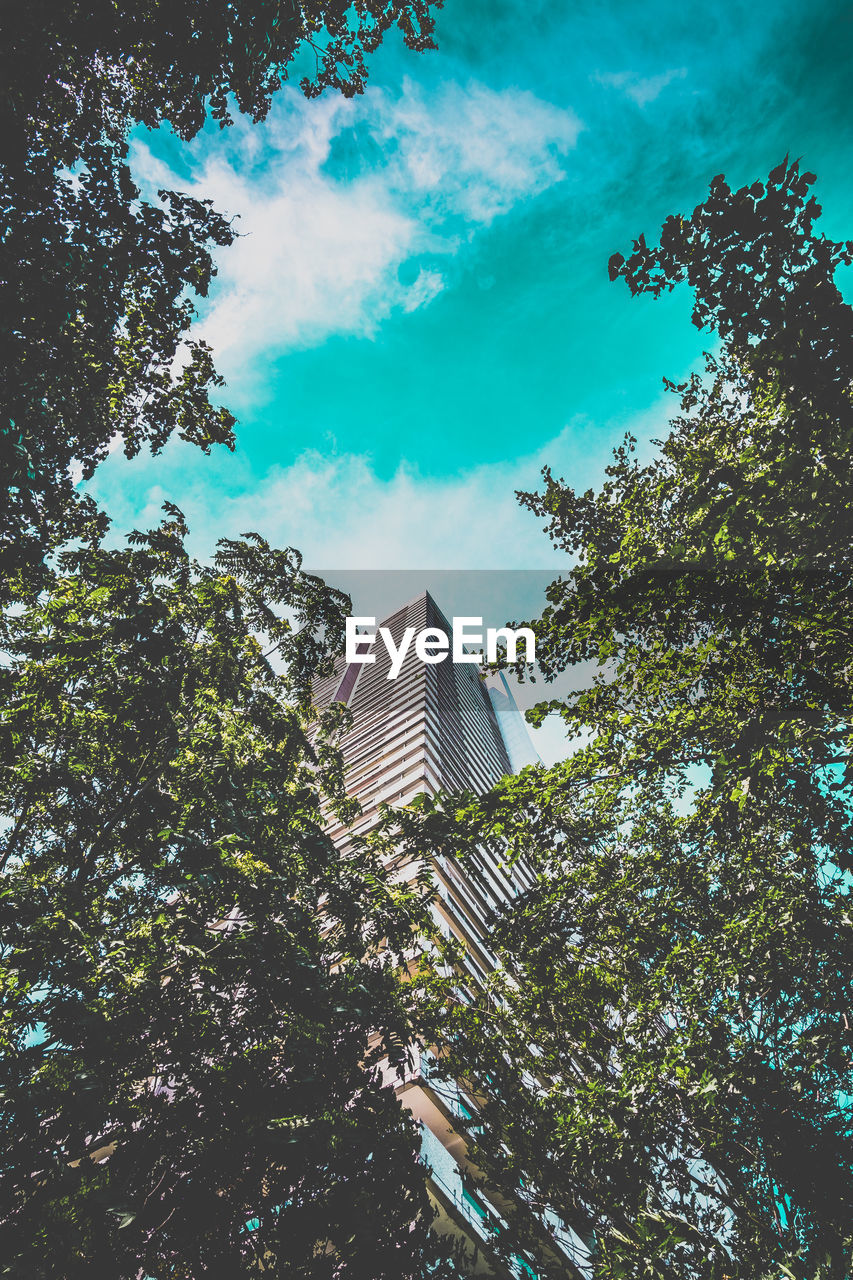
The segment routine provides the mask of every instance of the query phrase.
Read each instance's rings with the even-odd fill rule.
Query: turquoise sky
[[[850,121],[853,9],[804,3],[689,5],[449,0],[438,22],[439,52],[417,58],[392,39],[373,62],[371,87],[361,100],[305,102],[295,89],[283,91],[265,125],[208,130],[188,147],[162,132],[135,138],[132,162],[145,189],[168,185],[212,196],[220,209],[239,216],[243,239],[220,255],[220,276],[199,321],[229,382],[224,399],[238,416],[238,454],[201,455],[181,446],[131,464],[116,454],[101,468],[92,487],[113,515],[117,532],[155,519],[166,497],[186,510],[202,555],[219,535],[257,529],[276,543],[300,546],[308,564],[356,568],[529,568],[559,563],[534,519],[516,508],[513,489],[533,486],[544,461],[580,486],[595,483],[625,429],[646,440],[662,430],[669,409],[660,378],[685,374],[708,342],[689,325],[689,296],[631,300],[623,284],[607,282],[606,260],[642,230],[652,239],[667,213],[692,210],[719,171],[737,185],[764,176],[788,151],[817,172],[827,234],[853,236]]]

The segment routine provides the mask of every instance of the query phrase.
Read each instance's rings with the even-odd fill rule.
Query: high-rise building
[[[404,806],[419,794],[462,789],[484,792],[506,774],[538,759],[503,675],[484,680],[477,665],[444,661],[426,665],[410,646],[396,679],[388,679],[392,661],[383,643],[360,640],[361,653],[375,657],[372,663],[338,661],[333,673],[314,687],[317,706],[343,701],[352,712],[352,724],[342,743],[348,793],[360,800],[361,817],[349,827],[332,824],[329,831],[341,847],[376,824],[381,805]],[[507,1278],[533,1274],[521,1261],[511,1269],[498,1264],[490,1248],[501,1216],[497,1207],[462,1175],[471,1171],[461,1120],[470,1119],[476,1104],[460,1087],[435,1080],[430,1054],[413,1051],[414,1066],[398,1088],[403,1102],[422,1126],[423,1158],[431,1170],[430,1193],[437,1210],[436,1229],[463,1237],[470,1260],[466,1274]],[[463,942],[469,981],[478,986],[496,964],[486,942],[489,914],[510,901],[531,882],[523,867],[503,868],[485,849],[465,865],[440,857],[433,867],[436,892],[432,908],[439,929]],[[398,647],[406,628],[451,630],[432,597],[424,591],[382,622]],[[564,1256],[583,1262],[585,1251],[579,1238],[557,1231]]]

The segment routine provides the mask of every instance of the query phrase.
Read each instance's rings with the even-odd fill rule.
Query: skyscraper
[[[338,661],[333,673],[314,687],[318,706],[344,701],[354,717],[342,744],[348,793],[360,800],[362,815],[351,827],[333,824],[329,831],[343,849],[354,835],[368,832],[378,821],[380,805],[403,806],[420,794],[465,789],[483,793],[507,773],[538,759],[503,675],[484,680],[477,665],[443,661],[430,666],[420,660],[411,645],[395,680],[388,678],[392,660],[383,644],[360,641],[361,652],[375,657],[372,663]],[[510,1277],[531,1273],[521,1265],[509,1270],[498,1265],[489,1249],[501,1217],[496,1206],[461,1176],[471,1170],[460,1120],[469,1119],[476,1105],[460,1087],[435,1080],[430,1054],[415,1052],[413,1069],[398,1087],[403,1103],[421,1124],[424,1159],[431,1169],[430,1194],[437,1209],[436,1230],[463,1236],[470,1258],[469,1274]],[[433,866],[436,894],[431,908],[440,930],[464,943],[464,961],[471,983],[481,984],[495,964],[486,942],[489,913],[511,901],[531,880],[522,866],[506,870],[484,849],[463,866],[442,857]],[[423,592],[383,620],[397,647],[407,627],[451,629],[429,592]]]

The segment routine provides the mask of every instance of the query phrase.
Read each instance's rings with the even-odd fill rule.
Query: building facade
[[[411,645],[396,679],[388,679],[391,661],[385,645],[364,640],[360,650],[375,657],[372,663],[338,661],[332,674],[315,685],[315,701],[319,707],[342,701],[352,712],[352,724],[342,743],[348,794],[360,800],[361,816],[348,827],[332,822],[328,830],[341,848],[377,824],[381,805],[404,807],[418,795],[465,789],[483,793],[507,774],[538,759],[503,674],[484,680],[477,665],[446,661],[425,665]],[[477,1173],[470,1163],[460,1120],[470,1119],[477,1105],[461,1088],[435,1079],[430,1055],[414,1050],[412,1070],[398,1087],[401,1100],[421,1124],[423,1159],[431,1170],[430,1195],[437,1209],[436,1230],[462,1237],[468,1258],[467,1275],[511,1277],[533,1274],[520,1258],[511,1270],[496,1261],[489,1246],[500,1223],[500,1210],[463,1175]],[[468,982],[482,984],[496,963],[487,946],[489,914],[510,902],[531,883],[523,867],[504,868],[484,849],[464,866],[443,857],[434,862],[435,897],[431,908],[440,931],[463,942]],[[428,592],[421,593],[383,621],[398,646],[406,628],[450,630],[448,622]],[[579,1238],[565,1235],[563,1253],[582,1262],[586,1252]]]

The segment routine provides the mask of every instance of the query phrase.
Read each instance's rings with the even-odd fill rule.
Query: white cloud
[[[537,195],[564,177],[563,159],[576,141],[581,126],[573,114],[536,98],[531,92],[514,89],[494,91],[481,84],[446,84],[435,99],[428,100],[417,86],[407,80],[401,98],[392,102],[385,97],[377,114],[376,137],[390,153],[389,176],[400,192],[425,201],[428,215],[461,215],[475,225],[486,225],[524,199]]]
[[[658,98],[665,88],[674,82],[686,78],[688,70],[684,67],[670,69],[655,76],[644,77],[634,72],[626,72],[599,74],[595,78],[601,84],[621,91],[640,108],[644,107]]]
[[[187,517],[196,554],[209,558],[217,539],[256,530],[273,545],[297,547],[309,564],[358,569],[432,569],[525,568],[562,564],[565,556],[552,547],[540,521],[518,506],[514,491],[538,489],[545,463],[577,490],[600,486],[610,449],[592,447],[585,419],[569,421],[559,434],[518,459],[483,462],[455,476],[426,476],[404,462],[389,477],[379,473],[366,453],[305,451],[287,465],[272,466],[259,479],[247,474],[239,455],[227,458],[228,490],[208,459],[191,446],[173,440],[157,458],[143,453],[130,462],[119,453],[104,461],[87,487],[109,512],[118,538],[131,528],[149,528],[159,523],[165,499],[177,505]],[[598,426],[598,439],[619,439],[626,430],[638,440],[638,458],[642,462],[654,452],[650,440],[666,434],[666,422],[674,406],[664,394],[642,412]]]
[[[185,154],[192,166],[191,176],[172,173],[142,141],[133,146],[134,171],[144,185],[183,189],[212,198],[218,210],[238,217],[239,240],[221,254],[213,301],[198,331],[214,345],[221,369],[231,381],[247,372],[246,360],[320,342],[331,333],[373,337],[382,321],[396,311],[411,311],[428,304],[447,285],[442,263],[480,228],[559,181],[580,127],[574,115],[515,88],[497,92],[479,84],[447,84],[430,94],[408,82],[399,98],[372,88],[360,99],[307,102],[294,90],[284,89],[265,125],[237,124],[222,138],[192,145]],[[403,283],[398,270],[407,262],[428,258],[414,267],[412,283]],[[352,164],[341,164],[334,147],[352,152]]]
[[[426,304],[440,293],[444,285],[444,277],[437,270],[421,268],[415,281],[407,291],[403,303],[403,309],[408,313]]]
[[[187,517],[196,551],[209,556],[217,539],[257,530],[274,545],[299,547],[308,563],[345,568],[509,568],[552,564],[554,557],[537,521],[518,507],[513,491],[520,486],[536,487],[540,463],[553,455],[553,449],[519,463],[484,464],[457,477],[429,478],[403,463],[389,479],[379,475],[367,456],[350,453],[329,456],[310,449],[289,465],[273,467],[246,492],[226,494],[208,481],[204,469],[187,446],[170,446],[156,468],[147,457],[129,464],[122,458],[111,475],[109,461],[100,469],[94,488],[108,503],[117,533],[131,527],[152,527],[162,518],[161,505],[166,498],[178,505]],[[115,485],[120,476],[129,484]],[[145,483],[147,471],[153,483]]]
[[[196,554],[210,556],[216,539],[257,531],[274,545],[299,547],[308,563],[342,568],[520,568],[557,563],[558,558],[536,519],[517,505],[515,489],[538,487],[541,465],[550,461],[581,487],[595,480],[587,455],[577,448],[578,432],[568,429],[527,457],[514,461],[483,463],[457,476],[429,477],[403,462],[390,477],[380,475],[367,455],[345,452],[336,455],[307,450],[288,465],[272,467],[257,481],[240,472],[239,458],[230,459],[231,490],[224,493],[208,462],[189,446],[173,441],[156,460],[142,454],[130,463],[122,456],[105,460],[89,487],[110,512],[118,537],[132,527],[150,528],[162,519],[161,505],[167,498],[186,514]]]

